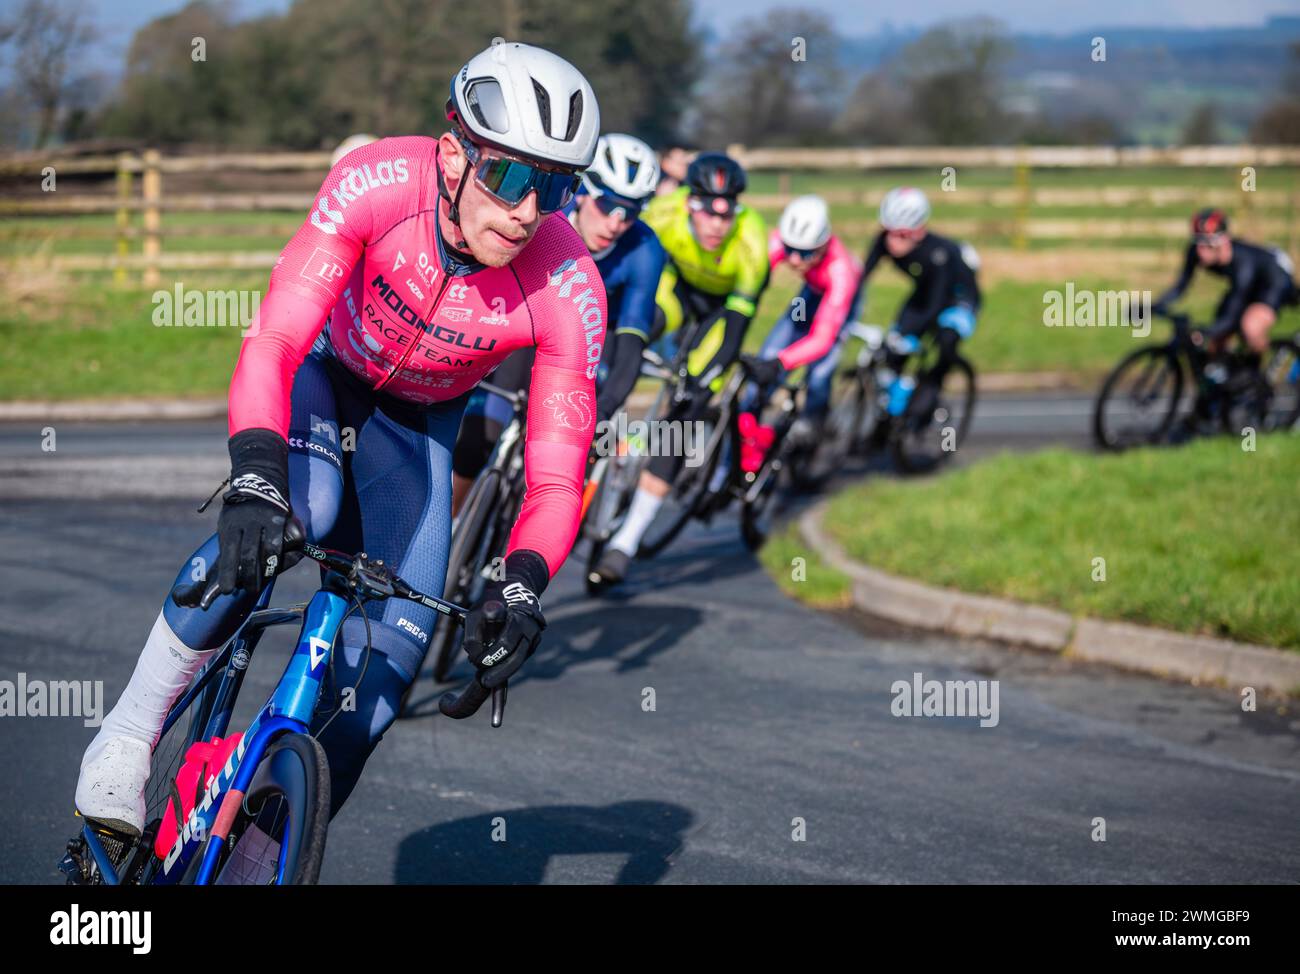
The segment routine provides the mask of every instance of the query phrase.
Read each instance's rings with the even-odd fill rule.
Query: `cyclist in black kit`
[[[880,219],[883,228],[865,257],[862,279],[863,283],[886,255],[913,281],[916,288],[900,310],[889,338],[888,365],[895,375],[887,390],[889,414],[902,415],[913,392],[909,378],[898,375],[905,358],[920,348],[920,338],[928,329],[935,329],[939,358],[919,386],[916,414],[921,415],[937,401],[938,391],[955,357],[958,343],[973,334],[981,300],[975,273],[979,264],[973,248],[928,231],[930,205],[924,193],[908,186],[889,191],[881,202]]]
[[[1192,217],[1192,241],[1188,247],[1179,280],[1153,303],[1153,312],[1164,313],[1184,294],[1198,266],[1227,279],[1230,286],[1218,304],[1211,327],[1205,333],[1193,333],[1192,339],[1212,357],[1221,356],[1230,337],[1240,333],[1248,351],[1225,365],[1213,363],[1205,369],[1206,378],[1216,386],[1226,383],[1249,383],[1258,377],[1263,353],[1268,349],[1269,333],[1282,306],[1296,303],[1297,293],[1291,260],[1284,251],[1260,246],[1229,237],[1227,217],[1220,209],[1205,208]],[[1209,418],[1212,395],[1198,394],[1194,414],[1187,419],[1192,428]]]
[[[1268,348],[1268,334],[1282,305],[1296,303],[1296,290],[1292,275],[1294,269],[1288,255],[1283,251],[1251,244],[1229,236],[1227,216],[1220,210],[1211,208],[1200,211],[1192,220],[1193,239],[1188,248],[1180,278],[1153,305],[1153,310],[1163,313],[1182,296],[1198,266],[1227,279],[1230,287],[1216,309],[1213,325],[1205,336],[1213,351],[1221,350],[1228,337],[1239,332],[1253,353],[1261,355]]]

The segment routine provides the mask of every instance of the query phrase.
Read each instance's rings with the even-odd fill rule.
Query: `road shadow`
[[[670,870],[672,857],[682,848],[685,833],[695,819],[692,813],[681,806],[657,801],[626,801],[605,806],[563,805],[526,808],[456,819],[409,834],[399,846],[393,878],[397,884],[541,884],[551,858],[585,855],[623,855],[627,857],[614,880],[614,885],[657,884]]]
[[[654,658],[676,645],[703,621],[703,613],[697,608],[686,604],[645,606],[629,603],[617,604],[593,601],[584,611],[574,615],[566,615],[549,627],[543,644],[521,673],[525,681],[558,679],[571,666],[593,660],[611,658],[617,661],[615,672],[622,674],[647,667]]]
[[[682,641],[704,618],[699,609],[686,604],[645,606],[633,604],[612,605],[605,602],[592,602],[581,612],[556,618],[548,626],[540,648],[510,683],[511,690],[532,681],[558,680],[571,666],[595,660],[612,658],[617,661],[615,673],[627,673],[648,667],[653,659]],[[438,698],[445,692],[463,685],[471,676],[468,662],[461,653],[448,684],[433,684],[429,665],[424,668],[401,716],[404,721],[436,714]]]

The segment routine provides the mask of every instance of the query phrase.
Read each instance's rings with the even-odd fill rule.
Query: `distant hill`
[[[1218,103],[1220,136],[1224,142],[1240,139],[1261,107],[1278,93],[1290,58],[1289,45],[1300,40],[1300,16],[1274,17],[1260,27],[1185,29],[1114,27],[1060,34],[1011,33],[1015,51],[1006,67],[1010,97],[1016,108],[1075,114],[1094,112],[1112,116],[1137,142],[1175,142],[1187,117],[1201,103],[1210,99]],[[839,53],[842,65],[854,76],[876,69],[922,33],[919,29],[843,39]],[[1091,61],[1092,38],[1099,36],[1106,40],[1106,62]]]

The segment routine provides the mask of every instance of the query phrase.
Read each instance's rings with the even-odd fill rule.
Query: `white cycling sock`
[[[609,542],[609,547],[619,550],[630,557],[635,555],[641,539],[663,502],[663,498],[638,487],[633,499],[627,515],[621,527]]]
[[[110,738],[124,736],[134,738],[148,744],[151,749],[156,745],[169,710],[189,684],[211,652],[199,652],[187,647],[171,629],[160,610],[128,684],[117,703],[104,719],[97,735],[86,750],[88,756]]]

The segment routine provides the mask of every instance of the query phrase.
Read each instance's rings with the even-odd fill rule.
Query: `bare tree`
[[[851,141],[863,140],[877,144],[931,143],[945,145],[974,144],[1005,139],[1009,119],[1001,106],[1003,95],[1003,66],[1013,50],[1002,25],[994,19],[979,17],[934,27],[903,48],[893,59],[861,78],[844,110],[835,121],[835,130]]]
[[[702,86],[693,133],[698,142],[715,147],[738,141],[747,145],[826,141],[832,119],[843,97],[835,31],[826,15],[809,10],[776,8],[760,19],[747,20],[739,26],[717,54]]]
[[[1210,100],[1201,102],[1189,116],[1184,125],[1180,140],[1182,145],[1205,145],[1214,144],[1220,141],[1218,120],[1219,110],[1216,102]]]
[[[1300,144],[1300,43],[1293,43],[1290,48],[1291,52],[1290,66],[1283,80],[1282,94],[1268,105],[1255,120],[1251,126],[1250,137],[1256,142],[1272,144]]]
[[[15,77],[21,93],[36,115],[35,148],[43,148],[56,131],[61,112],[67,108],[82,79],[77,74],[81,52],[94,40],[95,32],[85,0],[26,0],[19,10],[0,26],[0,41],[11,46]]]

